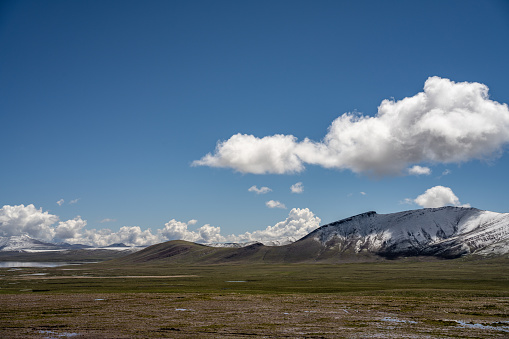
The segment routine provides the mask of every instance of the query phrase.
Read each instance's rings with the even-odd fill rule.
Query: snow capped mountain
[[[509,253],[509,213],[498,213],[480,210],[473,208],[448,207],[415,210],[389,214],[378,214],[374,212],[365,213],[325,225],[312,232],[301,240],[312,238],[327,248],[346,253],[356,253],[367,252],[389,257],[405,255],[432,255],[444,257],[456,257],[466,254],[474,253],[484,255]]]
[[[30,250],[49,251],[58,250],[61,248],[54,244],[50,243],[46,243],[32,238],[26,235],[20,235],[22,236],[0,237],[0,251],[20,251],[30,249]]]
[[[44,242],[34,239],[27,235],[20,235],[22,236],[0,237],[0,252],[8,252],[12,251],[17,252],[43,252],[56,251],[75,250],[82,249],[91,250],[106,249],[116,251],[135,251],[141,249],[141,247],[129,247],[122,243],[114,244],[106,247],[96,248],[91,246],[79,244],[58,243],[58,244]]]
[[[260,257],[269,260],[282,260],[286,262],[297,262],[309,260],[318,261],[330,261],[356,258],[360,260],[375,255],[391,258],[401,256],[436,256],[446,258],[454,258],[469,254],[486,255],[509,255],[509,213],[498,213],[471,208],[451,207],[421,209],[389,214],[378,214],[374,212],[368,212],[322,226],[296,242],[292,237],[269,243],[252,242],[246,243],[216,243],[202,244],[207,246],[228,248],[239,251],[230,257],[236,260],[248,260],[253,253],[264,252]],[[127,252],[140,251],[141,247],[127,247],[123,244],[114,244],[109,247],[97,248],[87,248],[83,245],[55,244],[47,243],[24,236],[0,237],[0,252],[11,251],[26,252],[59,251],[81,248],[88,250],[102,250],[106,249]],[[222,255],[219,250],[217,260],[226,260]],[[172,241],[164,244],[175,246]]]

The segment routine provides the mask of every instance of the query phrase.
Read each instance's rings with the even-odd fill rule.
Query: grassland
[[[373,337],[392,338],[466,338],[509,337],[509,258],[491,259],[422,260],[412,259],[371,263],[327,264],[287,264],[171,265],[165,264],[119,265],[115,262],[51,268],[0,269],[0,337],[19,338],[67,337],[102,338],[217,338],[224,337],[357,338]]]

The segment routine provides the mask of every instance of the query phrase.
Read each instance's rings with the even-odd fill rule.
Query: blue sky
[[[507,1],[7,1],[0,2],[0,116],[2,155],[0,170],[0,206],[32,205],[65,221],[81,216],[86,222],[84,229],[119,229],[123,226],[135,226],[155,232],[173,219],[188,224],[190,231],[206,224],[221,228],[221,234],[239,234],[262,229],[287,219],[292,208],[309,209],[324,224],[372,209],[382,214],[421,207],[413,200],[435,186],[450,188],[461,204],[498,212],[509,212],[507,175],[509,168],[507,118],[504,108],[489,122],[501,130],[490,146],[457,158],[423,156],[412,162],[408,154],[390,154],[409,166],[389,173],[359,165],[368,156],[328,168],[320,162],[303,161],[303,170],[258,174],[245,169],[240,170],[215,153],[217,142],[225,142],[238,133],[253,136],[255,140],[276,135],[294,136],[297,144],[308,138],[317,146],[327,135],[329,126],[344,113],[357,112],[366,118],[375,117],[383,99],[399,101],[422,93],[427,79],[435,76],[455,83],[484,84],[489,90],[489,100],[500,104],[509,103],[509,43],[509,5]],[[416,165],[430,169],[431,174],[408,175],[407,169]],[[247,191],[254,185],[272,189],[265,195]],[[214,163],[196,165],[207,153],[216,158]],[[280,201],[286,208],[269,208],[266,204],[269,200]],[[302,193],[291,193],[290,186],[302,182]],[[478,125],[466,115],[465,126]],[[365,135],[375,133],[368,128]]]

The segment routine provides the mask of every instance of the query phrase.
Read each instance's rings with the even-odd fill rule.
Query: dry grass
[[[472,338],[509,338],[509,272],[506,258],[488,260],[404,261],[331,265],[249,265],[167,266],[163,265],[119,266],[108,263],[73,267],[47,268],[27,268],[20,270],[0,269],[0,338],[224,338],[266,337],[271,338]]]
[[[0,338],[30,338],[75,336],[89,338],[219,338],[223,337],[242,338],[246,337],[333,338],[364,338],[368,337],[395,338],[472,338],[509,337],[509,327],[508,318],[509,298],[479,297],[461,301],[456,298],[439,298],[344,296],[333,294],[289,294],[285,295],[219,294],[172,294],[150,293],[122,294],[58,294],[52,295],[30,294],[0,295]],[[458,321],[469,323],[482,324],[485,328],[473,328],[460,325]]]

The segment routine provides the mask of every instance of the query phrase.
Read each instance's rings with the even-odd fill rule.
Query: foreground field
[[[493,260],[399,261],[359,264],[327,265],[298,265],[160,266],[116,267],[106,263],[73,267],[25,269],[21,270],[2,269],[0,284],[0,337],[39,338],[85,337],[90,338],[218,338],[222,337],[359,338],[371,337],[388,338],[466,338],[509,337],[509,271],[507,258]]]

